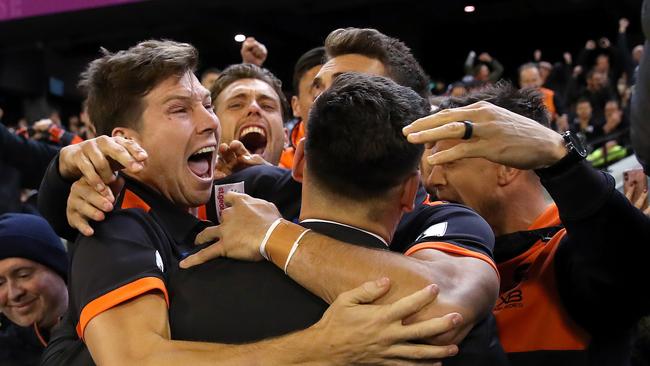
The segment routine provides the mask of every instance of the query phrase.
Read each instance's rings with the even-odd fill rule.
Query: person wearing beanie
[[[66,251],[61,241],[46,221],[39,216],[24,214],[5,214],[0,216],[0,313],[0,365],[37,365],[48,340],[51,328],[58,323],[68,306],[68,294],[66,285],[68,260]]]

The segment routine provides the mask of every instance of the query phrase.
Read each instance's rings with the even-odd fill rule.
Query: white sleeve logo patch
[[[164,272],[164,266],[163,261],[159,252],[157,250],[155,253],[155,258],[157,267],[163,272]]]
[[[415,240],[417,241],[425,237],[440,237],[445,235],[447,230],[448,222],[442,222],[429,227]]]

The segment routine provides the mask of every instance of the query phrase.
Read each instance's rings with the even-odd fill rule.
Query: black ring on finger
[[[465,127],[465,131],[463,136],[462,137],[463,140],[467,140],[471,138],[473,133],[473,123],[469,121],[462,121]]]

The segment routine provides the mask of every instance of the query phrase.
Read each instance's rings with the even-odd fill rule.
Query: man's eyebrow
[[[164,99],[162,103],[165,104],[173,100],[181,100],[185,101],[193,99],[188,95],[182,94],[175,94],[177,95],[172,95],[168,96]]]
[[[274,96],[267,94],[261,93],[257,95],[257,98],[265,101],[269,101],[269,100],[273,102],[278,102],[278,101]]]
[[[243,92],[240,92],[240,93],[233,95],[227,98],[226,100],[229,100],[241,98],[245,98],[247,97],[247,93]]]

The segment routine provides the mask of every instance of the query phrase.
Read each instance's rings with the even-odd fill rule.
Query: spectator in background
[[[4,125],[0,124],[0,214],[11,212],[25,212],[36,213],[36,210],[31,206],[20,201],[22,189],[37,189],[49,163],[59,150],[60,146],[49,144],[31,139],[24,135],[17,135],[8,130]]]
[[[312,83],[316,75],[321,68],[326,54],[323,46],[312,49],[306,52],[299,58],[294,67],[293,79],[292,83],[294,94],[291,99],[291,104],[293,115],[298,120],[289,133],[289,145],[283,152],[280,161],[280,165],[287,168],[291,168],[295,151],[299,141],[305,136],[305,128],[308,118],[308,114],[315,97],[312,88]]]
[[[571,77],[573,59],[571,53],[567,52],[563,52],[563,60],[552,65],[550,62],[542,60],[542,51],[538,49],[534,51],[533,60],[538,65],[540,76],[542,80],[542,87],[549,89],[555,92],[556,96],[562,101],[562,105],[565,105],[567,85]]]
[[[80,130],[81,126],[81,122],[78,115],[71,115],[68,119],[68,131],[75,134],[79,135]]]
[[[629,128],[629,121],[623,110],[621,108],[619,101],[615,99],[610,99],[605,105],[604,113],[605,117],[605,122],[603,126],[603,134],[605,135],[616,134],[624,131]],[[624,144],[627,140],[626,136],[620,134],[620,136],[612,136],[620,144]]]
[[[637,70],[643,51],[643,45],[637,45],[630,52],[627,36],[627,29],[630,23],[627,18],[621,18],[619,21],[619,25],[617,39],[617,47],[620,54],[619,56],[623,63],[623,71],[627,81],[627,85],[634,85],[636,82],[636,76]],[[619,94],[623,94],[619,92]]]
[[[584,96],[577,101],[575,109],[575,116],[570,125],[570,130],[575,133],[580,137],[584,144],[590,144],[603,136],[603,131],[602,127],[604,123],[603,120],[596,119],[593,115],[593,110],[592,105],[589,99]]]
[[[483,84],[488,83],[494,83],[500,79],[503,73],[504,68],[499,61],[486,52],[481,53],[478,57],[478,63],[476,59],[476,53],[471,50],[465,62],[465,70],[466,76],[463,80],[467,79],[475,81]]]
[[[81,123],[80,129],[78,135],[84,140],[96,137],[96,131],[94,125],[91,123],[87,108],[87,102],[85,99],[82,103],[81,111],[79,115],[79,119]]]
[[[207,89],[210,90],[220,75],[222,70],[212,67],[206,69],[201,73],[200,77],[200,81],[203,86]]]
[[[607,74],[601,71],[594,69],[588,72],[586,78],[586,86],[582,87],[578,86],[579,81],[577,77],[572,78],[567,91],[567,95],[569,99],[569,105],[576,105],[579,98],[587,98],[590,102],[593,110],[592,113],[594,117],[599,120],[604,120],[604,107],[607,101],[613,99],[617,99],[616,91],[610,86]]]
[[[538,66],[533,63],[527,63],[519,67],[519,82],[520,88],[531,88],[539,91],[543,96],[544,104],[550,113],[553,128],[559,132],[563,132],[569,130],[568,117],[564,110],[563,104],[555,92],[542,86],[543,82],[539,70]]]
[[[462,81],[458,81],[451,84],[450,85],[448,89],[448,95],[452,97],[457,97],[462,96],[468,93],[468,90],[466,84]]]
[[[51,328],[58,323],[68,307],[68,294],[66,284],[68,265],[67,254],[60,240],[46,221],[39,216],[23,214],[5,214],[0,217],[0,365],[38,365],[43,351],[47,345]]]

